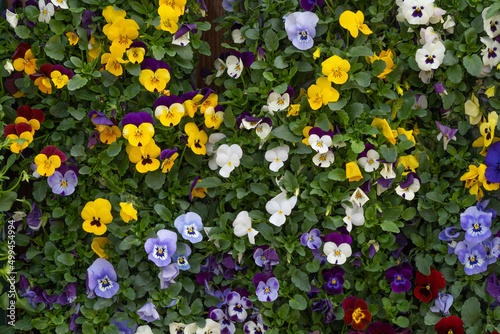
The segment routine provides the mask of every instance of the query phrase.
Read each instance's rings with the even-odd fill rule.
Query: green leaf
[[[291,142],[300,142],[302,138],[295,135],[294,135],[286,125],[282,125],[278,127],[274,129],[273,129],[271,133],[276,137]]]
[[[141,241],[134,235],[130,235],[132,236],[127,236],[119,245],[119,249],[124,251],[128,250],[133,246],[137,246],[141,244]]]
[[[371,82],[371,78],[369,74],[365,72],[361,72],[354,75],[354,77],[355,81],[362,87],[367,87],[369,86]]]
[[[82,87],[85,86],[88,81],[88,79],[80,76],[79,74],[75,74],[68,82],[68,86],[67,84],[68,90],[73,91]]]
[[[57,128],[57,130],[61,131],[65,131],[70,129],[73,128],[76,123],[74,119],[72,118],[67,118],[62,121],[61,122]]]
[[[401,217],[403,219],[406,221],[410,220],[415,217],[416,213],[417,212],[415,208],[411,207],[408,207],[402,212]]]
[[[164,173],[159,169],[152,172],[148,172],[145,178],[145,181],[148,186],[152,189],[157,190],[162,188],[164,183],[165,183],[166,178],[166,174]]]
[[[329,131],[330,129],[330,122],[326,114],[325,113],[321,113],[316,119],[316,126],[320,128],[324,131]]]
[[[344,98],[341,99],[341,100],[334,102],[332,102],[328,103],[328,107],[333,111],[338,111],[344,108],[347,103],[347,100]]]
[[[262,74],[265,79],[269,81],[274,81],[275,79],[275,78],[272,72],[265,72]]]
[[[284,69],[288,67],[289,65],[285,59],[285,57],[283,56],[277,56],[274,62],[274,66],[279,69]]]
[[[28,19],[29,20],[33,22],[37,22],[40,14],[40,12],[37,7],[30,5],[29,5],[24,8],[24,12],[26,16]]]
[[[309,282],[308,275],[305,273],[299,270],[298,270],[292,275],[291,279],[293,284],[302,291],[307,292],[309,292],[311,289]]]
[[[203,187],[208,189],[209,188],[214,188],[219,187],[222,185],[222,181],[217,177],[208,177],[200,180],[196,185],[197,188]]]
[[[374,56],[374,53],[372,49],[368,47],[362,46],[355,46],[351,48],[350,48],[347,54],[350,57],[363,57],[367,56],[371,57]]]
[[[31,32],[26,26],[22,25],[17,25],[14,29],[19,38],[23,39],[27,39],[30,38]]]
[[[153,53],[153,57],[157,60],[159,60],[163,59],[165,54],[165,50],[163,47],[155,45],[154,44],[151,48]]]
[[[4,193],[0,193],[0,212],[6,212],[10,210],[13,204],[17,198],[17,193],[13,191],[11,191]]]
[[[442,318],[440,314],[432,312],[429,311],[426,315],[425,314],[424,321],[425,325],[429,326],[433,326],[441,320]]]
[[[249,29],[245,31],[245,34],[246,38],[253,40],[258,40],[259,38],[259,32],[255,29]]]
[[[301,295],[295,294],[294,297],[289,300],[289,304],[292,309],[299,310],[305,310],[307,307],[307,302],[305,298]]]
[[[432,265],[433,261],[433,259],[431,255],[427,254],[424,255],[420,253],[416,255],[415,262],[417,268],[423,275],[428,276],[429,276],[431,272],[430,269]]]
[[[33,194],[34,198],[37,202],[41,202],[45,199],[46,195],[47,188],[47,184],[46,180],[42,180],[34,183]]]
[[[380,152],[384,160],[390,163],[394,163],[397,159],[397,149],[394,147],[389,147],[388,149],[387,145],[382,145],[380,148],[379,152]]]
[[[394,222],[386,220],[383,220],[381,224],[381,226],[383,230],[388,232],[399,233],[400,231],[400,230],[396,224]]]
[[[466,300],[462,306],[461,313],[462,319],[466,327],[471,327],[476,325],[481,318],[481,307],[480,303],[476,297],[471,297]]]
[[[463,67],[458,64],[455,64],[447,69],[446,73],[449,80],[453,83],[457,84],[461,82],[463,78],[463,73],[464,75],[462,68]]]
[[[141,87],[137,84],[132,84],[128,86],[127,87],[123,92],[123,96],[125,100],[130,100],[134,98],[139,92]]]
[[[394,323],[400,327],[403,328],[407,328],[409,325],[409,319],[406,317],[400,316],[394,320]]]
[[[318,259],[314,259],[313,261],[307,263],[306,266],[307,271],[311,273],[314,273],[318,271],[320,267],[320,261]]]
[[[251,183],[250,186],[251,191],[260,196],[267,195],[269,191],[269,187],[266,184],[262,183]]]
[[[49,25],[50,28],[52,32],[57,35],[62,35],[65,31],[65,25],[64,23],[60,21],[55,19],[51,19]]]
[[[482,70],[482,61],[480,57],[476,54],[472,54],[474,55],[469,55],[464,57],[463,60],[463,64],[469,74],[476,76],[480,75]]]
[[[120,153],[121,149],[121,142],[115,141],[109,145],[106,151],[109,157],[114,157]]]
[[[64,253],[57,256],[56,261],[57,261],[67,266],[72,266],[75,264],[75,260],[73,255],[69,253]]]
[[[328,173],[327,177],[329,178],[327,179],[338,181],[342,181],[346,179],[346,173],[344,169],[340,168],[336,168]]]
[[[154,207],[155,212],[159,215],[162,220],[167,221],[171,221],[172,215],[172,214],[169,209],[167,209],[165,205],[160,204],[156,204]]]
[[[354,153],[359,153],[363,152],[365,148],[365,144],[363,142],[359,141],[351,141],[351,148]]]
[[[266,47],[267,50],[270,51],[274,51],[278,49],[279,45],[279,40],[276,34],[273,30],[269,29],[270,30],[267,30],[264,36],[264,40]]]
[[[46,55],[54,59],[55,60],[62,61],[65,56],[65,52],[64,54],[65,49],[64,45],[61,43],[61,39],[59,35],[53,35],[47,42],[44,48],[42,49],[45,51]],[[69,82],[68,85],[69,87]]]

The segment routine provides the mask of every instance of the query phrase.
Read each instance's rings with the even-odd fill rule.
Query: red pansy
[[[435,326],[434,329],[440,334],[464,334],[463,322],[459,317],[455,316],[450,316],[440,320]]]
[[[345,312],[344,316],[344,320],[347,325],[352,325],[354,329],[359,330],[364,329],[372,319],[372,316],[368,309],[368,306],[366,302],[360,298],[351,296],[343,300],[342,306]]]
[[[417,271],[415,284],[414,295],[423,302],[428,302],[438,297],[438,290],[444,288],[446,284],[446,281],[441,273],[431,268],[431,273],[428,277]]]

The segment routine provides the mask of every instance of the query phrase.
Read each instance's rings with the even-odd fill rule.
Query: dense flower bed
[[[301,333],[494,333],[500,329],[500,286],[498,282],[500,238],[497,216],[500,181],[500,138],[494,136],[498,125],[500,63],[500,5],[494,1],[454,0],[341,1],[321,0],[222,0],[225,13],[214,22],[204,21],[207,9],[204,0],[114,1],[80,0],[26,1],[25,7],[17,0],[0,21],[2,76],[0,118],[3,129],[0,210],[7,238],[2,246],[3,278],[15,280],[15,293],[4,292],[0,300],[4,310],[15,304],[15,321],[1,328],[6,333]],[[224,30],[223,53],[215,56],[212,69],[198,69],[199,55],[211,55],[210,46],[200,38],[213,27]],[[197,88],[196,78],[202,74],[206,85]]]

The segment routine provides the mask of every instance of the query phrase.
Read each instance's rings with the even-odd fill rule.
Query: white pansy
[[[13,66],[13,64],[11,60],[9,59],[7,60],[6,61],[4,65],[4,69],[10,74],[15,70]]]
[[[372,172],[379,168],[380,162],[379,164],[378,160],[380,157],[378,153],[375,150],[371,149],[367,152],[367,156],[358,159],[358,163],[364,168],[366,172]]]
[[[189,44],[190,42],[190,38],[189,31],[186,32],[186,33],[180,36],[178,37],[180,38],[175,38],[175,35],[172,41],[172,44],[181,46],[185,46]]]
[[[364,212],[363,208],[358,206],[354,203],[352,203],[352,208],[343,203],[342,202],[342,207],[346,210],[346,215],[343,219],[347,226],[346,229],[350,232],[352,229],[352,225],[359,226],[363,225],[365,221]]]
[[[184,330],[186,327],[186,325],[182,323],[173,322],[169,324],[169,328],[170,334],[178,334],[179,332],[184,333],[185,333]]]
[[[229,55],[226,60],[227,72],[230,76],[234,78],[238,78],[240,77],[244,67],[242,59],[232,55]]]
[[[142,325],[144,326],[139,326],[136,331],[135,334],[153,334],[152,329],[147,325]]]
[[[230,146],[226,144],[222,144],[217,150],[216,157],[216,161],[217,165],[222,168],[218,171],[220,175],[227,178],[234,169],[240,165],[240,160],[243,154],[241,147],[237,143]]]
[[[328,167],[334,162],[335,158],[334,153],[330,150],[329,150],[325,153],[318,153],[313,157],[313,161],[315,165],[323,168],[327,168]]]
[[[220,77],[225,71],[226,69],[226,65],[224,61],[222,59],[218,58],[217,58],[214,63],[214,66],[217,71],[216,76],[216,77]]]
[[[480,39],[485,45],[486,46],[482,51],[483,58],[482,58],[484,66],[491,66],[493,67],[497,65],[500,61],[500,43],[488,37],[481,37]]]
[[[434,0],[406,0],[400,4],[401,12],[404,17],[408,22],[408,23],[413,25],[428,24],[430,18],[434,13]]]
[[[415,193],[416,192],[420,189],[420,183],[418,179],[414,177],[412,184],[404,188],[402,188],[401,184],[397,186],[395,190],[398,195],[402,196],[405,200],[410,200],[414,199]]]
[[[192,324],[188,324],[184,329],[184,330],[183,334],[196,334],[199,328],[196,324],[197,323],[190,323]]]
[[[267,103],[269,112],[272,114],[275,112],[284,110],[288,108],[290,104],[290,97],[288,93],[286,91],[284,94],[280,94],[275,92],[272,92],[268,97]]]
[[[210,169],[215,171],[218,167],[216,160],[216,153],[213,149],[215,144],[219,141],[226,137],[226,135],[222,133],[214,133],[209,136],[208,141],[206,144],[207,156],[210,156],[215,155],[209,160],[208,164]]]
[[[67,9],[69,8],[67,2],[67,0],[51,0],[52,4],[56,7],[58,7],[62,9]]]
[[[352,196],[349,199],[352,203],[360,207],[362,207],[369,199],[369,197],[365,194],[363,190],[362,190],[358,187],[354,192]]]
[[[234,29],[231,34],[233,39],[234,43],[239,44],[244,43],[245,39],[245,38],[242,33],[240,29]]]
[[[316,134],[311,134],[309,137],[308,142],[312,149],[319,153],[326,153],[332,145],[332,137],[329,135],[324,135],[320,136]]]
[[[484,30],[487,34],[489,37],[493,38],[499,35],[500,35],[500,13],[497,12],[496,14],[488,19],[486,19],[486,17],[487,13],[490,8],[491,7],[486,7],[482,12],[483,24]]]
[[[434,43],[429,43],[425,44],[422,48],[417,50],[415,55],[416,61],[420,69],[424,71],[429,71],[433,69],[437,69],[441,64],[443,60],[446,49],[443,43],[439,41],[435,41]]]
[[[327,256],[327,261],[331,264],[338,264],[340,265],[345,263],[348,257],[352,255],[352,250],[350,244],[344,243],[337,245],[333,242],[329,241],[330,242],[326,242],[323,248],[323,253]]]
[[[434,42],[439,40],[439,36],[438,33],[435,32],[433,27],[429,27],[425,28],[421,28],[420,30],[420,34],[421,38],[420,38],[419,42],[421,45],[425,45],[425,44]]]
[[[247,211],[241,211],[237,216],[233,223],[234,233],[236,236],[241,237],[247,235],[250,243],[255,245],[255,237],[259,232],[252,228],[251,219]]]
[[[260,122],[256,127],[255,129],[256,133],[259,137],[261,140],[265,140],[269,135],[271,133],[272,127],[271,125],[265,122]]]
[[[286,216],[290,215],[292,210],[296,204],[297,200],[297,196],[293,196],[289,199],[286,198],[286,194],[287,193],[283,192],[278,195],[266,203],[266,210],[271,216],[269,220],[272,224],[276,226],[280,226],[284,224],[286,220]]]
[[[444,21],[442,17],[446,14],[446,11],[438,7],[434,6],[433,13],[429,19],[429,23],[431,24],[444,23]]]
[[[429,84],[431,79],[432,79],[434,72],[433,70],[427,71],[423,71],[422,69],[419,74],[419,78],[421,79],[423,83],[428,84]]]
[[[196,334],[220,334],[221,332],[221,325],[217,322],[211,319],[207,319],[205,325],[206,326],[202,328],[198,328],[196,331]]]
[[[12,28],[15,28],[18,24],[19,19],[17,14],[18,13],[12,12],[7,9],[6,12],[6,19],[9,23]]]
[[[45,0],[39,0],[39,8],[40,14],[37,21],[42,22],[49,23],[51,19],[51,18],[54,14],[54,7],[52,3],[45,3]]]
[[[393,167],[393,163],[385,163],[382,165],[384,165],[381,171],[380,172],[381,176],[385,178],[386,179],[392,179],[396,177],[396,172],[395,172]]]
[[[269,166],[270,170],[276,172],[284,165],[284,160],[285,162],[288,158],[289,146],[287,145],[282,145],[284,146],[279,146],[267,151],[265,154],[265,160],[272,163]]]
[[[446,20],[443,24],[443,29],[445,29],[448,33],[452,34],[454,32],[454,28],[456,24],[453,17],[450,15],[448,15]]]

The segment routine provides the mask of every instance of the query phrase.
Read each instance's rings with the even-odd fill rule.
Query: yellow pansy
[[[136,170],[141,173],[146,173],[149,171],[154,171],[160,167],[160,161],[156,158],[161,154],[161,150],[156,144],[152,138],[146,145],[133,147],[128,151],[130,163],[131,162],[136,164]]]
[[[397,166],[402,165],[403,165],[405,170],[402,175],[406,175],[410,172],[415,172],[415,169],[419,167],[419,165],[418,161],[416,157],[412,155],[408,155],[406,156],[402,156],[398,158]]]
[[[103,28],[103,32],[107,35],[107,31],[111,26],[114,22],[121,18],[125,19],[126,15],[126,11],[124,10],[115,10],[113,6],[108,6],[102,11],[102,15],[105,19],[107,23]]]
[[[121,209],[120,211],[120,215],[124,222],[128,222],[131,220],[136,220],[138,219],[137,214],[137,210],[133,207],[132,203],[126,202],[121,202],[120,205]]]
[[[495,95],[496,90],[496,86],[494,85],[492,86],[487,89],[486,88],[485,95],[489,98],[494,97]]]
[[[144,60],[145,50],[143,47],[132,47],[128,49],[127,48],[126,53],[128,58],[131,63],[139,64],[140,63]]]
[[[184,9],[186,6],[186,0],[160,0],[159,3],[159,7],[164,6],[162,5],[168,6],[175,10],[177,16],[183,15],[184,13]]]
[[[386,119],[374,118],[374,119],[371,124],[371,125],[377,127],[380,131],[381,129],[384,136],[385,136],[388,141],[395,145],[398,133],[396,130],[392,130],[389,125]]]
[[[96,40],[94,35],[91,35],[90,42],[89,40],[88,47],[88,54],[89,62],[91,62],[99,56],[101,52],[101,46]]]
[[[198,106],[196,102],[192,100],[187,100],[183,102],[183,103],[185,111],[185,115],[190,117],[193,118],[198,108]]]
[[[122,52],[122,54],[139,35],[139,26],[134,20],[130,19],[118,18],[109,28],[105,33],[109,40],[112,41],[112,46],[116,46],[120,48]]]
[[[413,130],[409,130],[407,131],[403,128],[397,128],[397,131],[399,135],[405,135],[407,138],[407,140],[411,141],[416,144],[415,138],[414,138],[413,134]]]
[[[349,182],[358,181],[364,178],[363,177],[363,176],[358,165],[356,161],[352,161],[347,163],[346,164],[346,177],[348,178]]]
[[[483,122],[480,126],[480,132],[484,139],[484,146],[487,147],[491,144],[495,133],[495,129],[497,125],[498,119],[498,115],[497,113],[493,111],[488,114],[488,122]]]
[[[339,18],[339,22],[341,26],[349,31],[351,35],[355,38],[358,36],[359,31],[366,35],[373,33],[368,26],[364,22],[364,15],[359,9],[356,13],[349,11],[345,11],[341,14]]]
[[[346,82],[348,78],[348,74],[347,73],[350,69],[350,63],[347,61],[336,55],[335,55],[322,62],[321,67],[322,65],[322,71],[323,75],[327,76],[329,81],[338,84],[342,84]]]
[[[313,59],[316,59],[320,57],[321,52],[321,48],[319,47],[317,47],[313,54]]]
[[[172,103],[169,107],[162,105],[158,106],[155,110],[155,117],[160,120],[161,124],[168,127],[178,125],[185,113],[184,105],[179,103]]]
[[[155,131],[153,125],[150,123],[141,123],[138,128],[135,124],[128,124],[124,127],[123,131],[123,135],[125,139],[127,139],[129,143],[133,146],[139,146],[139,142],[143,146],[147,145],[152,139],[154,135]]]
[[[331,82],[329,81],[327,77],[321,77],[316,80],[316,84],[311,85],[307,90],[308,100],[312,110],[317,110],[330,102],[336,102],[339,98],[339,94],[337,90],[331,86]]]
[[[113,125],[113,126],[99,124],[99,125],[95,126],[100,133],[100,140],[101,142],[109,145],[110,144],[116,141],[117,138],[121,137],[121,132],[118,126]]]
[[[307,126],[303,129],[302,133],[304,137],[305,138],[301,141],[306,145],[309,145],[309,132],[312,128],[312,126]]]
[[[112,222],[113,218],[111,214],[111,203],[105,199],[100,198],[93,201],[91,201],[86,204],[81,213],[81,216],[84,221],[82,226],[85,231],[97,235],[101,235],[105,233],[107,229],[106,225]]]
[[[465,102],[465,114],[470,116],[469,117],[469,121],[471,125],[477,124],[481,121],[482,115],[482,114],[479,108],[480,107],[479,102],[477,98],[473,93],[471,99]]]
[[[179,17],[175,10],[171,7],[166,5],[160,5],[159,10],[158,8],[158,13],[160,17],[160,25],[155,27],[160,30],[168,31],[172,34],[173,34],[178,30],[178,26],[177,24]]]
[[[209,128],[218,129],[223,121],[224,119],[224,112],[222,111],[217,111],[217,113],[213,107],[210,107],[206,109],[204,114],[205,118],[205,125]]]
[[[56,87],[56,88],[60,89],[64,87],[64,86],[68,84],[69,79],[67,75],[63,74],[59,71],[56,70],[51,72],[51,77],[52,81]]]
[[[10,147],[11,152],[15,153],[19,153],[27,147],[33,140],[33,136],[31,132],[27,131],[23,132],[19,136],[15,134],[11,134],[7,135],[7,138],[14,140],[15,139],[25,139],[24,143],[22,144],[16,143],[18,142],[13,142]]]
[[[106,250],[106,245],[111,244],[112,244],[107,237],[94,237],[92,241],[91,247],[92,249],[100,258],[109,259],[109,257]]]
[[[18,71],[24,71],[27,75],[34,74],[38,69],[36,65],[37,60],[31,50],[32,49],[28,49],[25,53],[23,58],[18,58],[14,60],[13,65],[15,70]]]
[[[493,183],[487,180],[485,176],[485,173],[487,166],[483,164],[479,164],[481,165],[478,168],[478,180],[485,190],[490,191],[494,191],[499,189],[500,187],[500,183]]]
[[[154,92],[160,92],[164,90],[171,77],[168,69],[164,68],[159,68],[154,72],[149,69],[145,69],[140,72],[139,79],[140,83],[149,91]]]
[[[377,60],[381,60],[385,62],[386,66],[384,70],[381,74],[377,76],[378,78],[382,79],[386,78],[387,74],[388,74],[393,71],[396,67],[394,63],[395,54],[392,50],[388,49],[387,51],[384,50],[379,53],[378,57],[375,53],[373,57],[367,57],[369,62],[372,63],[376,61]]]
[[[123,51],[121,47],[113,44],[110,48],[110,53],[104,53],[101,58],[101,64],[105,64],[105,69],[109,72],[116,76],[119,76],[123,74],[123,69],[121,64],[129,63],[127,61],[122,59],[123,55]]]
[[[48,157],[44,154],[39,154],[35,157],[34,161],[37,166],[37,171],[40,175],[45,176],[49,176],[53,174],[54,174],[56,168],[60,167],[61,163],[61,161],[60,157],[56,155],[52,155]]]
[[[473,147],[482,147],[482,149],[480,153],[481,155],[486,156],[488,152],[489,146],[485,146],[485,138],[483,137],[479,137],[479,138],[475,140],[472,144]],[[493,140],[492,140],[490,145],[500,141],[500,137],[493,137]]]
[[[176,152],[175,152],[170,156],[166,157],[164,161],[163,161],[161,165],[161,169],[163,173],[166,173],[170,171],[174,165],[174,161],[175,161],[179,154]]]
[[[70,44],[71,45],[76,45],[78,43],[79,39],[78,35],[76,33],[72,32],[66,32],[65,35],[67,37]]]
[[[298,116],[299,114],[300,108],[300,104],[291,104],[288,109],[287,117],[294,116]]]
[[[195,154],[202,155],[206,155],[206,148],[205,144],[206,144],[208,140],[208,136],[204,130],[199,130],[195,123],[191,122],[186,124],[184,130],[188,136],[188,145]]]
[[[218,95],[214,93],[211,93],[203,102],[200,107],[200,110],[201,114],[204,114],[206,109],[210,107],[211,107],[215,108],[218,104]],[[195,97],[196,98],[198,95]]]

